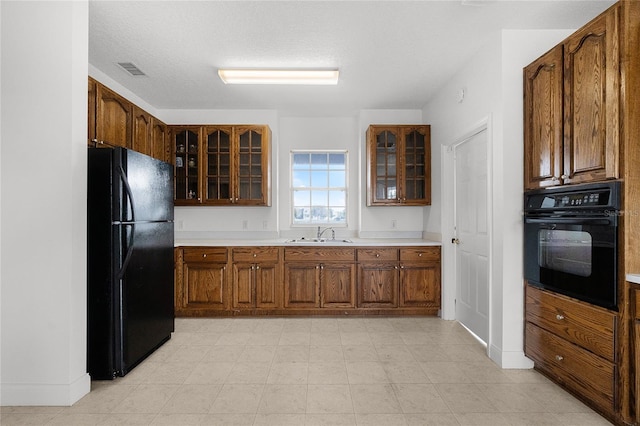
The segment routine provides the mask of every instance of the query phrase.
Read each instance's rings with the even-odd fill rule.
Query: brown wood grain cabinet
[[[176,182],[175,205],[262,206],[271,206],[271,131],[267,125],[202,125],[200,126],[169,126],[171,130]]]
[[[333,246],[329,244],[321,246],[236,246],[228,248],[216,247],[176,247],[176,316],[264,315],[332,315],[341,314],[420,315],[436,315],[440,307],[440,246],[408,247],[355,247]]]
[[[355,308],[356,275],[355,270],[355,250],[351,248],[326,248],[292,247],[285,248],[284,255],[285,259],[284,266],[285,276],[284,280],[285,302],[285,307],[314,308]]]
[[[563,118],[562,114],[563,90],[563,45],[558,45],[524,69],[524,101],[525,105],[524,128],[525,160],[524,166],[525,188],[533,188],[557,185],[563,172]]]
[[[95,130],[95,138],[97,142],[120,147],[130,148],[132,143],[133,105],[127,100],[115,92],[100,84],[96,84],[96,107]]]
[[[176,315],[184,314],[197,315],[201,312],[224,311],[230,308],[230,300],[227,273],[227,248],[189,247],[182,250],[181,278],[176,284]]]
[[[232,308],[275,308],[279,306],[280,294],[278,285],[280,278],[279,251],[278,247],[233,247],[232,252],[233,269],[232,278]]]
[[[169,158],[169,145],[167,127],[163,122],[97,81],[89,77],[88,82],[88,142],[90,146],[101,145],[128,148],[145,154],[166,162]]]
[[[615,333],[618,321],[618,316],[611,311],[563,296],[527,285],[526,292],[525,354],[535,361],[537,368],[575,393],[581,398],[605,412],[614,412],[616,407],[616,370]]]
[[[371,125],[367,130],[367,206],[390,206],[405,205],[410,206],[431,205],[431,158],[430,125]]]
[[[440,281],[441,277],[440,247],[423,247],[419,248],[403,248],[399,249],[400,265],[399,270],[400,306],[419,306],[424,307],[439,308],[441,304],[441,285]]]
[[[158,119],[152,116],[151,136],[150,141],[151,145],[149,155],[160,160],[171,163],[171,156],[169,138],[168,126]]]
[[[361,248],[357,250],[359,291],[358,289],[358,306],[365,308],[398,307],[398,293],[399,273],[398,252],[398,248]]]
[[[134,105],[133,108],[133,136],[131,148],[136,151],[147,155],[151,155],[152,120],[152,116],[140,108]]]
[[[566,184],[598,181],[620,177],[619,164],[620,92],[619,7],[612,7],[524,69],[524,132],[525,148],[524,187],[529,189]]]

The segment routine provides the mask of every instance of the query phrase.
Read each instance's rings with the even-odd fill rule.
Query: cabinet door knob
[[[569,175],[563,174],[562,176],[561,174],[561,179],[565,180],[569,178]]]
[[[555,359],[558,361],[562,361],[564,359],[563,356],[559,355],[555,355]]]
[[[259,265],[256,265],[256,270],[259,270],[260,269]]]
[[[566,318],[563,315],[559,314],[557,314],[556,317],[557,320],[563,320]]]

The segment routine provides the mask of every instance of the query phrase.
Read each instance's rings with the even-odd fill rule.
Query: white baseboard
[[[489,357],[503,369],[529,369],[533,368],[533,361],[526,357],[523,351],[504,352],[495,346],[491,345],[489,352]]]
[[[89,374],[84,374],[77,380],[70,384],[19,384],[1,383],[0,406],[71,406],[89,392],[91,388],[91,382]]]

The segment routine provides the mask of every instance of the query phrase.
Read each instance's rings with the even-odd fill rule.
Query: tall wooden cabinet
[[[386,206],[405,205],[410,206],[431,205],[431,166],[430,125],[370,125],[367,131],[367,206]]]
[[[524,135],[525,143],[524,186],[529,189],[566,184],[598,181],[619,178],[619,109],[620,91],[619,50],[619,7],[613,7],[588,24],[524,69]]]
[[[267,125],[210,125],[206,126],[171,126],[172,142],[175,171],[175,205],[227,205],[250,206],[269,206],[271,202],[271,153],[270,149],[271,131]]]
[[[640,317],[637,291],[640,287],[625,280],[625,274],[640,274],[640,215],[634,213],[640,211],[640,145],[637,140],[640,130],[640,2],[633,0],[621,0],[524,69],[524,89],[525,189],[616,179],[622,181],[622,213],[619,217],[618,251],[619,267],[617,311],[608,312],[579,301],[566,302],[564,297],[544,291],[545,298],[535,298],[536,289],[527,288],[526,323],[526,352],[535,362],[536,367],[573,392],[614,423],[622,425],[640,424]],[[587,323],[592,330],[581,329],[576,323],[566,323],[566,319]],[[602,318],[606,319],[607,327],[602,327]],[[602,337],[608,341],[602,346]]]

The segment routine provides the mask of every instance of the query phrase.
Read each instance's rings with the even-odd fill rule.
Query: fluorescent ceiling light
[[[225,84],[287,84],[310,85],[337,85],[339,72],[337,69],[232,69],[218,69],[218,75]]]

